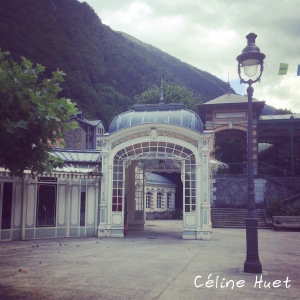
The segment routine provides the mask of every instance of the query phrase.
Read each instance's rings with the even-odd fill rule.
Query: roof
[[[219,97],[204,103],[203,104],[203,105],[218,104],[228,104],[235,103],[233,104],[240,103],[248,103],[248,99],[247,95],[240,95],[231,93],[227,93]],[[254,102],[261,102],[254,98],[251,100]]]
[[[51,154],[55,156],[64,160],[64,162],[68,162],[89,163],[99,163],[101,160],[101,153],[100,151],[92,150],[81,150],[61,149],[55,149]]]
[[[90,121],[85,119],[86,123],[88,123],[93,126],[95,126],[93,127],[100,125],[98,124],[102,124],[102,121],[100,120],[90,120]]]
[[[43,174],[38,174],[44,177],[59,176],[63,174],[69,174],[71,173],[80,178],[91,178],[94,176],[102,176],[102,173],[100,172],[101,152],[93,150],[80,150],[58,149],[54,149],[54,151],[49,154],[53,156],[57,157],[63,160],[64,162],[62,166],[57,167],[49,173],[44,172]],[[0,167],[0,176],[10,176],[10,171]],[[26,169],[23,174],[27,176],[32,176],[31,171]]]
[[[235,94],[231,93],[227,93],[223,95],[210,101],[198,105],[198,108],[199,114],[202,120],[205,121],[206,117],[206,113],[216,109],[226,111],[233,109],[247,109],[248,105],[248,99],[247,95],[242,96],[242,95]],[[253,105],[253,109],[256,111],[257,115],[261,115],[260,114],[263,109],[265,105],[265,101],[259,101],[253,97],[252,101]]]
[[[175,184],[169,179],[165,177],[155,173],[150,173],[146,175],[147,177],[147,184],[164,185],[175,185],[173,186],[177,185]]]
[[[101,161],[101,152],[93,150],[82,150],[60,149],[56,149],[50,154],[57,157],[63,160],[64,162],[63,166],[56,169],[56,171],[75,173],[86,173],[95,174],[99,172],[98,167]]]
[[[80,123],[86,124],[91,126],[94,127],[98,126],[100,123],[102,126],[102,121],[100,120],[87,120],[86,117],[85,119],[83,114],[80,110],[80,112],[76,112],[78,113],[74,115],[71,119],[71,120],[75,120],[79,122]]]
[[[103,125],[102,124],[101,120],[93,120],[81,119],[76,117],[75,119],[80,123],[87,124],[93,127],[95,127],[99,125],[99,124]]]
[[[278,121],[283,120],[300,119],[300,114],[285,114],[283,115],[266,115],[260,116],[259,120],[264,121],[270,121],[274,120]]]
[[[147,124],[169,124],[186,128],[202,133],[203,131],[203,125],[201,120],[197,114],[191,110],[184,108],[183,103],[178,103],[174,104],[166,104],[144,105],[135,105],[132,110],[130,110],[119,115],[112,121],[109,127],[109,132],[110,134],[129,127],[138,125]]]

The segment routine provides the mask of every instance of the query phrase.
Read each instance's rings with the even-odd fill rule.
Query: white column
[[[70,230],[70,224],[71,206],[71,196],[72,180],[71,178],[67,178],[66,193],[66,200],[67,198],[66,205],[66,229],[65,236],[68,237],[70,236],[69,232]]]
[[[202,139],[202,146],[200,151],[201,169],[200,171],[201,175],[201,214],[202,218],[201,223],[201,239],[208,240],[210,239],[211,228],[210,211],[210,180],[209,175],[210,177],[209,160],[209,143],[208,139]]]
[[[27,192],[29,182],[28,178],[24,177],[23,180],[23,194],[22,209],[22,213],[21,230],[21,239],[24,240],[25,240],[25,230],[26,214],[27,204],[27,200],[28,190]]]
[[[110,229],[108,225],[109,218],[108,217],[109,212],[108,211],[108,206],[110,202],[108,200],[109,190],[110,186],[109,183],[111,179],[110,177],[111,175],[112,169],[112,165],[110,169],[109,169],[108,165],[109,157],[108,153],[108,149],[103,149],[102,152],[102,172],[103,174],[101,182],[101,187],[100,204],[99,202],[100,208],[100,219],[98,227],[98,237],[109,237],[110,235]]]

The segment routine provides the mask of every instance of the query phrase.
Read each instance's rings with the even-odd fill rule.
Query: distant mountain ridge
[[[9,50],[15,59],[24,56],[47,67],[48,72],[58,69],[63,70],[66,74],[62,95],[70,98],[78,104],[78,108],[84,112],[87,118],[101,119],[107,127],[114,116],[129,109],[133,104],[133,97],[143,92],[152,86],[160,84],[160,75],[162,70],[165,81],[184,85],[200,96],[204,102],[224,94],[228,89],[228,84],[211,74],[184,63],[168,54],[127,34],[116,32],[104,25],[90,6],[86,2],[81,3],[76,0],[1,0],[0,19],[0,49]]]

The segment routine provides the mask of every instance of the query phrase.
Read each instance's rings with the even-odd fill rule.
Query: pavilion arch
[[[209,147],[212,133],[201,134],[186,128],[181,128],[168,124],[152,125],[144,124],[124,129],[113,134],[106,139],[102,152],[102,168],[103,176],[101,186],[102,195],[100,201],[100,220],[98,231],[98,237],[123,237],[126,229],[131,230],[144,230],[145,215],[144,190],[140,187],[144,185],[145,172],[150,169],[161,160],[165,160],[174,165],[174,170],[181,173],[183,185],[183,239],[209,239],[211,230],[210,211],[210,196]]]
[[[181,173],[184,191],[183,196],[184,205],[183,214],[183,239],[209,239],[211,230],[210,211],[210,151],[212,144],[213,133],[205,131],[200,117],[194,112],[185,108],[183,103],[175,103],[165,104],[162,96],[158,104],[137,104],[130,110],[115,117],[110,124],[108,134],[98,141],[101,146],[102,160],[102,173],[100,205],[100,219],[98,230],[98,237],[123,237],[126,229],[142,230],[144,225],[144,187],[145,170],[153,168],[153,162],[157,164],[162,160],[167,160],[173,163]]]

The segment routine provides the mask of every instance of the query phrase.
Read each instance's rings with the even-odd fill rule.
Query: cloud
[[[202,70],[209,72],[227,82],[228,72],[230,80],[235,86],[238,79],[236,57],[246,45],[246,35],[250,32],[254,32],[258,35],[256,42],[262,52],[266,54],[265,67],[261,82],[255,85],[254,97],[278,108],[288,108],[295,112],[300,112],[299,100],[300,96],[300,89],[297,88],[300,83],[300,77],[296,76],[297,65],[300,64],[299,54],[300,44],[299,0],[283,0],[279,1],[261,0],[244,1],[236,0],[212,0],[208,1],[190,0],[174,0],[170,1],[152,0],[99,0],[85,0],[99,16],[104,24],[110,26],[113,30],[125,32],[170,54]],[[277,76],[280,62],[290,63],[288,76]],[[238,91],[245,89],[237,87]]]

